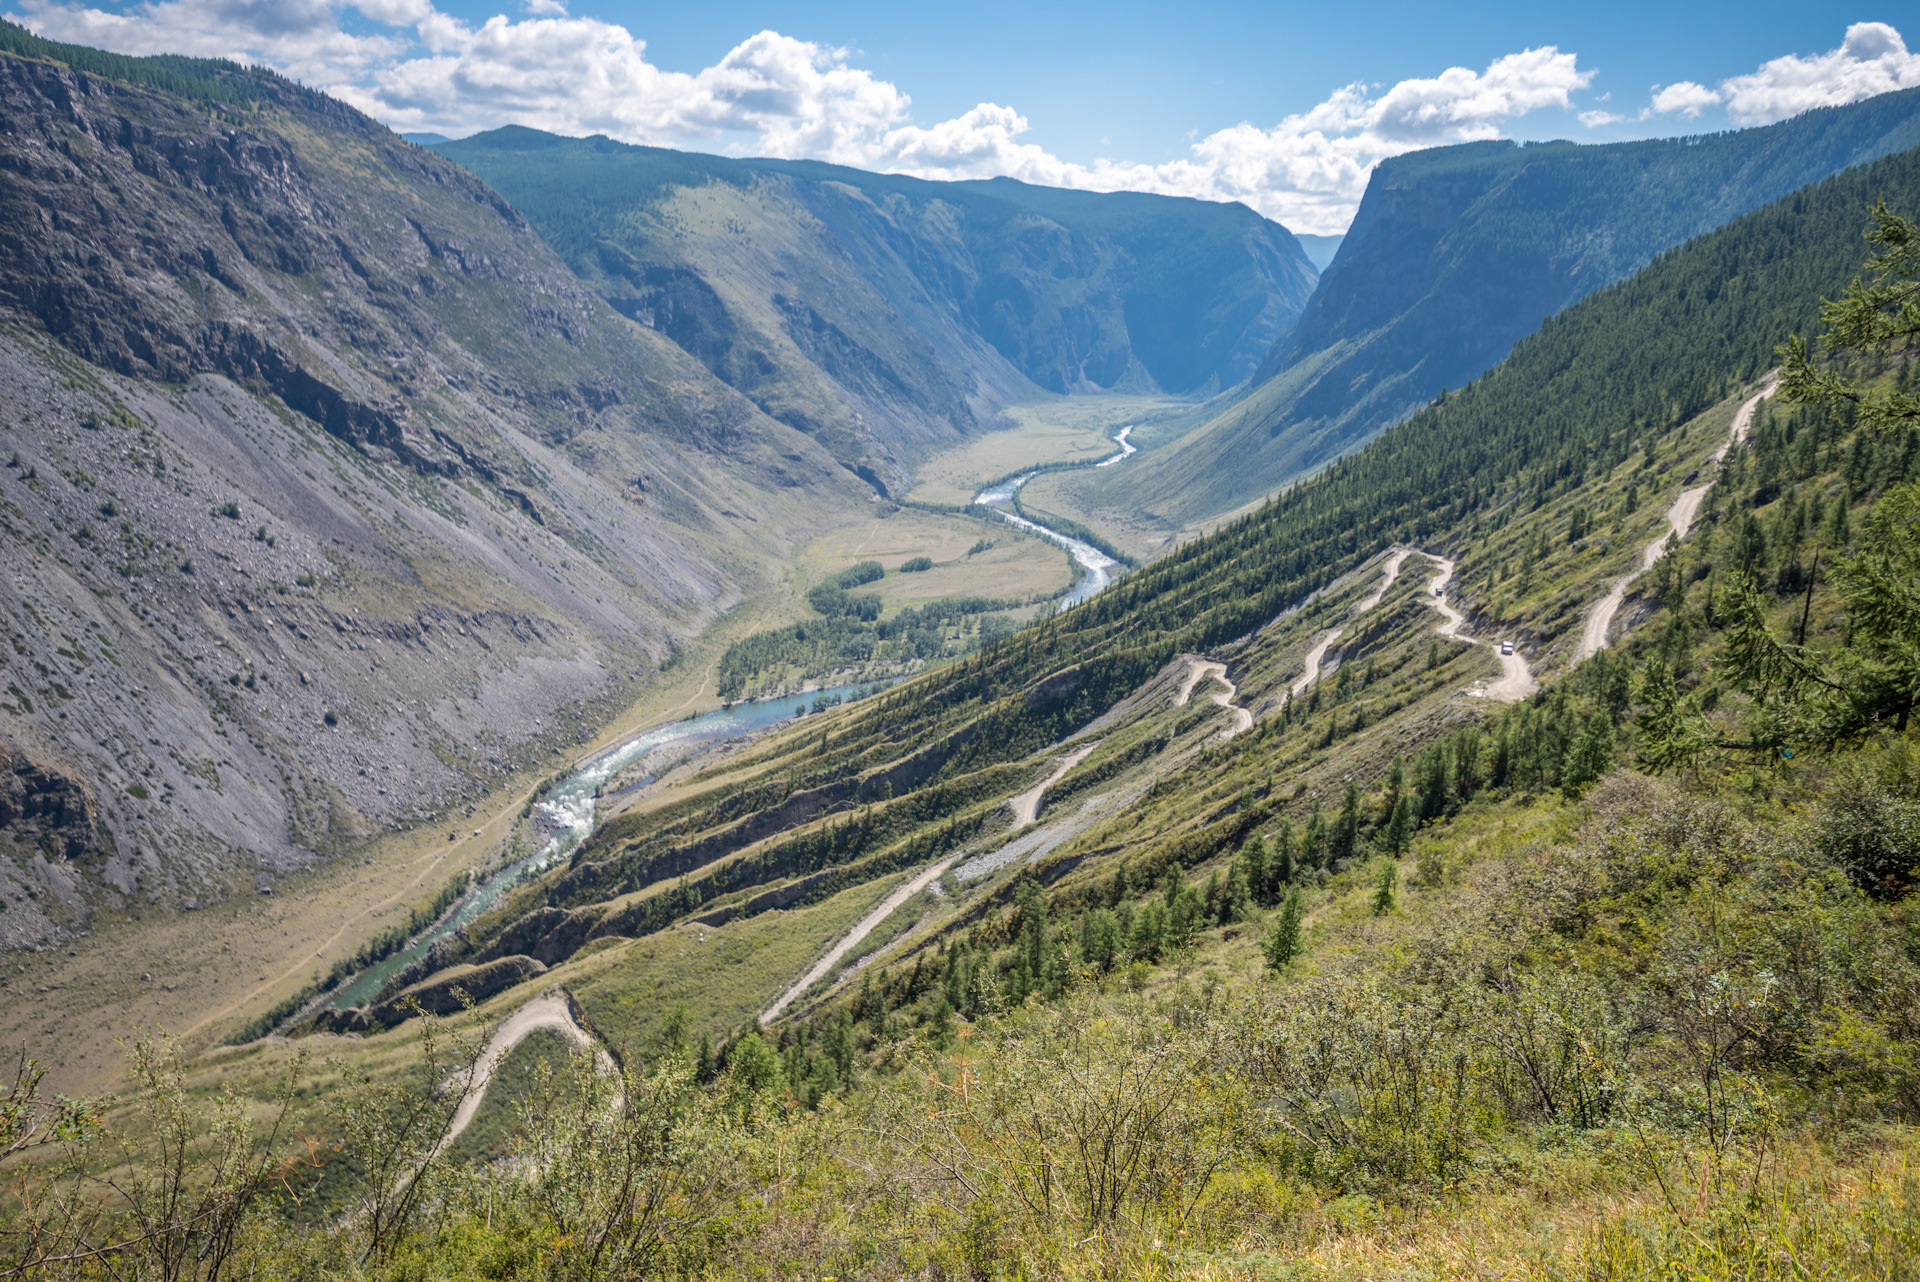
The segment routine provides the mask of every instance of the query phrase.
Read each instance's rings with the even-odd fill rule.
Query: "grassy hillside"
[[[1137,476],[1097,478],[1097,486],[1124,486],[1133,500],[1177,526],[1197,517],[1229,511],[1347,453],[1442,392],[1481,377],[1548,319],[1584,295],[1630,276],[1666,250],[1814,182],[1920,144],[1920,93],[1909,90],[1759,128],[1709,136],[1603,145],[1487,142],[1424,151],[1386,161],[1375,171],[1356,219],[1300,321],[1266,358],[1246,395],[1221,406],[1210,422],[1143,458]],[[1767,350],[1778,338],[1755,331],[1753,341]]]

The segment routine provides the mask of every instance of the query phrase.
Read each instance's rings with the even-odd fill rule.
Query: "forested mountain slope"
[[[796,535],[850,514],[864,490],[806,436],[768,418],[669,341],[620,317],[575,278],[513,208],[470,174],[333,101],[262,72],[177,58],[131,59],[47,43],[0,23],[0,558],[8,644],[0,653],[1,945],[42,944],[101,904],[218,899],[262,876],[453,804],[630,699],[670,646],[764,583]]]
[[[1041,393],[1160,389],[1180,393],[1217,390],[1246,378],[1307,302],[1316,274],[1290,233],[1241,206],[1131,193],[1100,194],[1033,187],[1009,179],[939,184],[810,162],[743,161],[507,128],[433,147],[494,184],[613,306],[668,335],[773,416],[811,433],[846,462],[896,486],[915,457],[995,424],[994,406]]]
[[[1297,325],[1265,358],[1247,395],[1224,404],[1212,419],[1143,459],[1140,473],[1127,481],[1129,499],[1176,523],[1232,509],[1340,456],[1449,387],[1457,388],[1496,365],[1518,341],[1577,298],[1637,271],[1661,251],[1830,174],[1920,143],[1920,91],[1909,90],[1842,107],[1818,110],[1772,126],[1710,136],[1602,145],[1477,143],[1414,153],[1385,161],[1375,170],[1357,216]],[[1105,476],[1085,480],[1095,486],[1119,483]]]
[[[1085,772],[1139,766],[1184,732],[1142,718],[1191,655],[1221,655],[1238,670],[1238,699],[1258,725],[1273,778],[1315,777],[1345,758],[1327,753],[1357,734],[1378,769],[1386,719],[1396,742],[1421,742],[1462,715],[1458,695],[1477,670],[1491,695],[1492,664],[1420,638],[1433,628],[1425,595],[1402,582],[1378,609],[1352,606],[1369,586],[1355,575],[1397,546],[1445,560],[1447,597],[1464,614],[1462,635],[1516,640],[1538,679],[1562,677],[1575,665],[1584,612],[1665,526],[1668,503],[1709,468],[1747,386],[1769,369],[1776,344],[1817,327],[1820,296],[1839,293],[1862,259],[1861,231],[1870,199],[1920,208],[1920,149],[1830,178],[1685,245],[1556,317],[1492,373],[1388,431],[1357,454],[1248,515],[1145,566],[1079,607],[957,663],[712,769],[608,824],[564,872],[519,899],[478,924],[442,961],[526,953],[551,965],[598,937],[651,934],[719,895],[734,903],[775,885],[815,899],[951,852],[993,849],[1007,834],[996,818],[1006,799],[1046,775],[1049,746],[1108,735]],[[1317,692],[1303,722],[1290,695],[1303,668],[1354,677],[1356,661],[1390,644],[1394,688],[1320,720]],[[1848,441],[1847,481],[1862,498],[1914,474],[1917,436]],[[1351,606],[1364,620],[1313,652],[1311,640]],[[1832,467],[1847,433],[1831,423],[1814,455]],[[1804,571],[1775,567],[1783,593],[1802,587]],[[1448,662],[1436,687],[1417,668]],[[1286,812],[1305,820],[1303,793],[1295,792]],[[1186,825],[1195,815],[1174,805],[1168,823]],[[1755,502],[1784,502],[1777,483]],[[1147,839],[1109,835],[1128,850]]]

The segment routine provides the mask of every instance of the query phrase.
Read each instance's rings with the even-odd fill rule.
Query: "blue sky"
[[[1786,53],[1820,53],[1838,45],[1847,26],[1858,21],[1898,22],[1899,5],[1848,7],[1806,3],[1444,5],[1413,3],[1279,5],[1139,3],[1050,5],[994,2],[949,6],[872,3],[665,4],[607,0],[570,5],[572,12],[619,22],[647,41],[650,59],[667,69],[692,72],[713,64],[748,34],[764,29],[855,51],[854,60],[910,93],[917,118],[949,119],[986,100],[1010,105],[1032,120],[1035,139],[1068,159],[1089,163],[1103,153],[1158,163],[1183,154],[1191,130],[1203,134],[1244,120],[1264,125],[1309,108],[1339,86],[1356,80],[1388,84],[1458,66],[1480,69],[1503,53],[1554,44],[1597,72],[1592,92],[1643,105],[1649,86],[1683,80],[1713,83]],[[1582,127],[1570,112],[1542,113],[1514,127],[1513,137],[1625,138],[1684,132],[1670,122],[1618,126],[1600,135]],[[503,10],[498,3],[445,3],[439,7],[477,22]]]
[[[1344,228],[1374,162],[1402,151],[1482,137],[1614,140],[1761,124],[1811,107],[1920,83],[1920,56],[1908,51],[1895,12],[1799,4],[1432,5],[1080,4],[983,3],[937,6],[846,0],[672,5],[613,0],[0,0],[0,7],[44,35],[135,52],[216,54],[266,63],[335,93],[395,127],[459,135],[509,122],[696,150],[809,157],[937,178],[1010,174],[1030,181],[1239,199],[1301,231]]]

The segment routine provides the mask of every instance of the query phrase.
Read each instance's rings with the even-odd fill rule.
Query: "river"
[[[1056,612],[1063,612],[1096,594],[1112,582],[1114,569],[1119,563],[1099,549],[1006,510],[1016,492],[1038,472],[1031,472],[1015,477],[977,495],[973,503],[990,508],[1003,520],[1034,533],[1064,548],[1084,571],[1083,576],[1062,600]],[[1132,430],[1129,424],[1112,437],[1121,450],[1094,465],[1104,467],[1118,463],[1138,451],[1126,439]]]
[[[537,851],[491,874],[405,948],[355,976],[324,1000],[340,1010],[365,1003],[393,976],[425,954],[435,943],[467,925],[490,907],[509,888],[568,857],[593,830],[598,789],[621,769],[648,751],[675,742],[724,739],[744,735],[788,719],[820,697],[850,697],[858,687],[843,687],[779,699],[743,702],[716,712],[660,726],[590,759],[533,805],[533,828],[549,834]],[[1001,518],[1065,548],[1085,573],[1057,607],[1063,612],[1110,585],[1118,562],[1095,547],[1004,510],[1016,491],[1037,473],[1027,473],[979,494],[974,503],[991,508]],[[1096,466],[1115,465],[1138,451],[1128,440],[1131,424],[1112,437],[1120,449]]]
[[[342,1010],[366,1002],[394,975],[426,953],[433,944],[465,926],[490,907],[508,888],[569,857],[594,828],[597,791],[606,781],[644,753],[671,743],[734,738],[780,723],[820,698],[851,698],[860,687],[838,687],[784,698],[742,702],[715,712],[659,726],[587,760],[533,805],[533,828],[548,835],[536,851],[488,876],[439,920],[401,950],[364,971],[329,995],[326,1003]]]

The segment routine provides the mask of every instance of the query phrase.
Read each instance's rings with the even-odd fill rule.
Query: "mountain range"
[[[1305,307],[1318,275],[1294,236],[1244,206],[1139,194],[1063,191],[1003,179],[941,184],[810,162],[731,160],[509,127],[433,147],[500,190],[611,306],[672,338],[770,415],[813,435],[851,467],[898,490],[922,457],[1004,423],[999,406],[1046,395],[1114,391],[1215,392],[1246,380]]]
[[[1375,169],[1355,218],[1298,323],[1269,351],[1249,381],[1176,438],[1161,440],[1125,484],[1124,503],[1155,513],[1174,526],[1237,508],[1351,451],[1448,388],[1458,388],[1486,373],[1547,318],[1595,289],[1630,276],[1661,253],[1823,177],[1920,144],[1920,90],[1907,90],[1844,106],[1811,111],[1778,124],[1716,135],[1602,145],[1490,142],[1431,149],[1386,160]],[[1097,483],[1088,481],[1091,505],[1111,505]]]
[[[1621,1276],[1885,1273],[1920,1231],[1905,1173],[1920,1156],[1919,732],[1920,374],[1910,296],[1920,209],[1920,90],[1725,135],[1598,147],[1475,143],[1386,161],[1344,238],[1301,238],[1239,206],[992,182],[938,184],[802,162],[721,159],[519,129],[417,142],[265,70],[54,45],[0,22],[0,947],[0,1039],[28,1047],[0,1115],[10,1161],[60,1160],[61,1181],[0,1199],[0,1269],[53,1278],[83,1257],[125,1276],[1260,1276],[1346,1251],[1358,1273]],[[1124,570],[1013,496],[1041,489],[1195,534]],[[742,668],[800,653],[821,689],[735,707]],[[1780,365],[1856,280],[1875,327]],[[1001,481],[1007,510],[906,500],[904,488],[939,467],[958,492]]]
[[[0,586],[9,639],[4,680],[0,938],[17,948],[80,926],[95,906],[207,901],[445,809],[623,707],[673,645],[759,589],[795,540],[855,514],[864,488],[807,436],[767,417],[666,338],[622,318],[577,280],[514,209],[468,173],[329,99],[264,73],[178,59],[136,60],[60,47],[0,26],[0,155],[0,306],[4,306],[0,504],[9,572]]]

